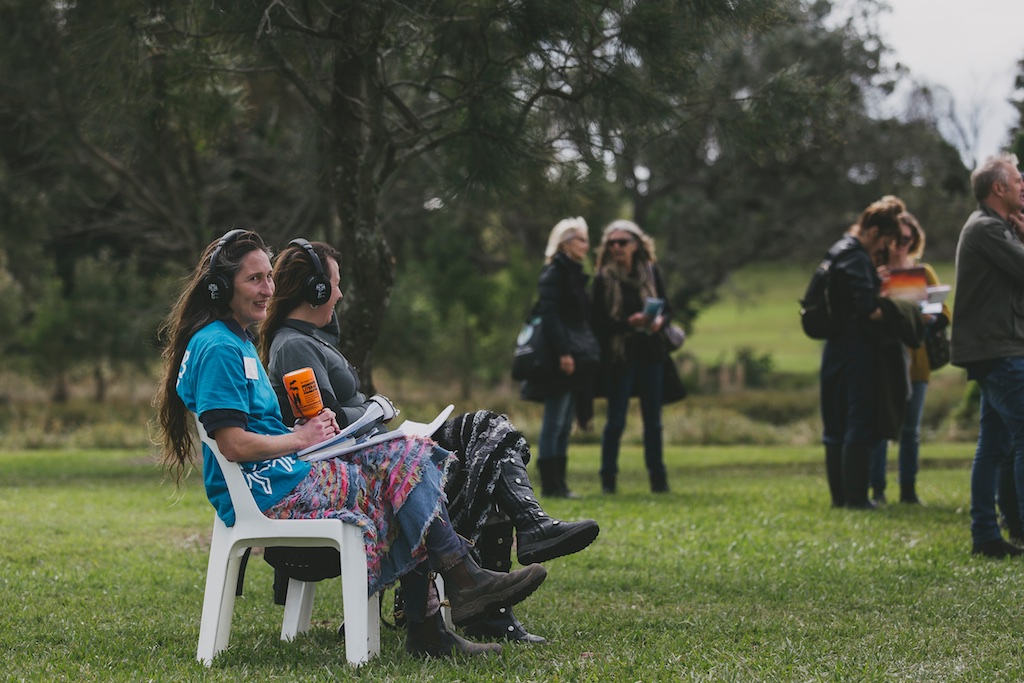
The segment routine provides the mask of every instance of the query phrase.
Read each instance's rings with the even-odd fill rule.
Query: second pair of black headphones
[[[295,238],[288,244],[299,246],[307,253],[314,268],[314,273],[308,276],[303,283],[302,288],[303,299],[312,306],[317,306],[325,304],[329,301],[332,293],[332,285],[324,270],[323,265],[310,242],[303,238]]]

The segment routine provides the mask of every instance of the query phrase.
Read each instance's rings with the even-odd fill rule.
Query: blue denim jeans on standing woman
[[[563,393],[545,398],[543,417],[538,446],[539,448],[538,460],[544,460],[552,458],[566,458],[573,420],[574,398],[571,392]]]
[[[926,381],[913,381],[911,389],[911,394],[906,404],[904,420],[901,429],[898,456],[899,480],[901,484],[908,485],[915,482],[919,466],[920,426],[928,384]],[[882,440],[872,451],[870,471],[870,484],[876,494],[886,489],[887,452],[888,441]]]
[[[650,475],[664,475],[665,469],[663,458],[662,427],[662,402],[664,378],[662,361],[651,362],[627,361],[620,371],[610,373],[607,382],[607,422],[603,433],[601,445],[602,456],[601,475],[612,477],[618,473],[618,461],[621,439],[625,426],[630,398],[635,388],[640,400],[642,420],[645,464]]]
[[[971,473],[971,529],[973,542],[977,544],[1001,538],[995,506],[1000,467],[1014,464],[1017,492],[1024,490],[1024,358],[1003,358],[995,362],[991,370],[978,379],[981,395],[979,437]]]

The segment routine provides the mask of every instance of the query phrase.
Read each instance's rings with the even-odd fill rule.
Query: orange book
[[[926,269],[922,267],[910,267],[912,268],[895,269],[889,270],[889,276],[883,286],[882,295],[891,298],[919,302],[924,302],[928,300],[928,285]]]

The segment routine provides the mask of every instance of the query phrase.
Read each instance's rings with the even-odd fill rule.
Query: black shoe
[[[459,627],[486,614],[490,608],[500,605],[514,605],[524,600],[537,589],[546,578],[546,570],[540,564],[533,564],[509,573],[495,572],[481,568],[468,553],[457,566],[442,572],[448,599],[451,606],[453,622]]]
[[[601,475],[602,487],[602,492],[606,494],[616,494],[616,475]]]
[[[585,520],[577,522],[567,522],[545,518],[526,530],[517,529],[517,556],[520,563],[526,565],[543,562],[583,550],[595,540],[599,533],[599,524],[593,520]]]
[[[914,483],[907,485],[901,483],[900,499],[900,503],[909,504],[921,504],[921,502],[917,495]]]
[[[457,654],[476,655],[499,654],[503,651],[501,645],[496,643],[474,643],[448,631],[439,613],[426,618],[423,623],[409,622],[405,647],[406,651],[414,656],[424,658],[428,657],[439,658],[451,657]]]
[[[1000,537],[992,540],[979,543],[974,543],[972,549],[972,554],[1001,559],[1007,557],[1014,557],[1024,555],[1024,549],[1019,548]]]
[[[878,505],[875,501],[864,499],[862,501],[856,502],[848,502],[843,506],[847,509],[860,510],[877,510]]]
[[[500,607],[490,612],[484,618],[465,625],[462,630],[469,636],[479,638],[502,638],[512,642],[534,644],[543,644],[548,642],[545,638],[528,632],[524,625],[517,619],[510,607]]]

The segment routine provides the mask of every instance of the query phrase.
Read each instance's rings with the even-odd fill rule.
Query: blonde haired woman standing
[[[544,402],[544,413],[538,448],[538,468],[541,475],[542,495],[556,497],[575,497],[568,487],[566,480],[568,444],[575,408],[582,409],[581,422],[588,423],[592,381],[599,359],[598,342],[591,327],[590,303],[586,290],[588,277],[583,270],[583,263],[589,250],[588,226],[582,217],[564,219],[556,224],[550,233],[545,253],[546,261],[538,280],[538,308],[548,348],[557,360],[557,367],[547,376],[525,382],[522,391],[523,399]]]

